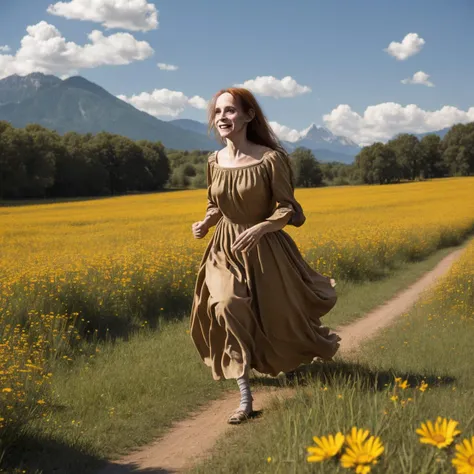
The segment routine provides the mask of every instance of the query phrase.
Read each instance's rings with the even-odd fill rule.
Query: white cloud
[[[0,45],[0,52],[10,52],[11,50],[11,48],[7,45]]]
[[[163,63],[158,63],[157,66],[158,66],[160,70],[171,71],[175,71],[179,68],[177,66]]]
[[[154,116],[167,116],[176,117],[188,106],[201,109],[206,107],[207,103],[203,98],[196,96],[189,98],[182,92],[165,89],[154,89],[151,93],[145,92],[129,97],[122,95],[116,96],[120,99],[131,104],[138,109],[148,113]]]
[[[424,85],[430,87],[434,87],[434,84],[428,80],[430,76],[422,71],[419,71],[414,74],[412,78],[403,79],[401,82],[404,84],[417,84]]]
[[[423,38],[419,37],[417,33],[408,33],[403,39],[401,43],[393,41],[388,46],[384,51],[391,55],[399,60],[404,60],[418,53],[422,48],[426,41]]]
[[[237,84],[236,87],[243,87],[248,89],[256,94],[263,96],[270,96],[276,98],[288,98],[311,92],[311,88],[299,84],[290,76],[286,76],[280,80],[272,76],[259,76],[254,79],[248,80],[241,84]]]
[[[199,96],[193,96],[193,97],[189,99],[189,104],[193,107],[198,109],[202,109],[202,110],[206,109],[208,105],[208,101]]]
[[[361,145],[367,145],[377,141],[385,141],[400,133],[422,133],[435,131],[452,126],[457,123],[466,123],[474,120],[474,106],[465,111],[452,106],[445,106],[438,110],[432,111],[426,111],[413,104],[403,106],[397,103],[389,102],[367,107],[362,116],[352,110],[350,106],[341,104],[323,117],[327,126],[334,134],[346,136],[350,138]]]
[[[269,122],[269,123],[272,128],[274,132],[280,140],[283,140],[291,142],[296,142],[301,136],[302,132],[290,128],[286,126],[273,121]]]
[[[81,46],[73,42],[67,42],[56,27],[42,20],[39,24],[27,26],[27,34],[21,41],[21,46],[15,55],[0,54],[0,78],[15,74],[24,75],[34,72],[39,72],[62,75],[72,74],[81,69],[98,67],[104,65],[125,65],[138,60],[144,60],[155,52],[146,41],[137,41],[130,33],[118,33],[108,36],[97,30],[92,31],[88,36],[90,43]]]
[[[49,6],[47,12],[53,15],[64,17],[68,19],[85,20],[101,23],[105,28],[120,28],[135,31],[148,31],[158,28],[158,11],[153,3],[147,3],[147,0],[72,0],[69,2],[58,2]]]

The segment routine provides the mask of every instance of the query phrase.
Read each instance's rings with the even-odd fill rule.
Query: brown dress
[[[329,360],[338,350],[340,338],[321,325],[320,318],[336,305],[337,296],[329,278],[313,270],[303,258],[292,238],[283,230],[266,233],[249,253],[231,252],[231,245],[242,231],[262,221],[288,221],[288,215],[293,214],[294,192],[291,181],[288,156],[280,151],[268,151],[259,162],[237,168],[221,167],[216,161],[216,152],[210,155],[207,167],[208,197],[207,214],[221,214],[213,235],[206,249],[198,271],[191,313],[190,334],[203,361],[211,367],[214,380],[236,378],[242,376],[247,368],[275,376],[282,371],[287,372],[317,356]]]

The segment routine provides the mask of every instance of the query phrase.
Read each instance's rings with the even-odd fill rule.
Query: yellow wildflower
[[[452,460],[452,463],[456,470],[457,474],[474,474],[474,435],[469,442],[469,439],[464,439],[462,443],[456,444],[455,448],[457,452]]]
[[[355,443],[352,438],[348,438],[347,441],[348,446],[345,452],[341,457],[341,465],[345,468],[354,468],[356,473],[361,474],[366,474],[370,472],[372,465],[377,463],[377,458],[383,453],[384,449],[383,445],[379,437],[372,436],[364,442],[358,442],[356,437]]]
[[[430,444],[439,448],[440,449],[447,447],[454,441],[454,437],[461,433],[460,431],[455,429],[459,422],[452,420],[448,420],[445,418],[438,417],[434,425],[430,420],[421,424],[421,428],[416,429],[416,433],[420,435],[420,442],[426,444]]]
[[[334,437],[333,435],[318,437],[314,436],[313,439],[317,446],[318,447],[312,446],[307,448],[308,453],[311,454],[307,458],[307,462],[320,462],[327,459],[331,458],[338,454],[341,449],[345,439],[344,435],[339,431]]]

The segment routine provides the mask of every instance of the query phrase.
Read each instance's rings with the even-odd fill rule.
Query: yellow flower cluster
[[[457,429],[458,423],[457,421],[440,417],[438,417],[434,423],[429,420],[424,423],[421,423],[421,427],[416,430],[420,437],[420,443],[427,444],[437,447],[439,449],[445,449],[451,447],[454,441],[455,437],[462,433]],[[455,454],[451,460],[452,465],[455,467],[457,474],[474,474],[474,436],[470,439],[465,439],[455,445]]]
[[[369,436],[369,430],[360,429],[353,427],[348,435],[344,435],[339,431],[334,437],[333,435],[318,437],[313,437],[316,446],[311,446],[306,449],[309,454],[307,458],[307,462],[321,462],[332,458],[339,459],[341,466],[345,468],[354,469],[356,474],[366,474],[370,472],[372,465],[376,464],[378,459],[385,449],[379,437]],[[345,452],[341,451],[345,443]]]
[[[71,359],[74,347],[86,338],[96,336],[97,327],[113,326],[113,321],[120,319],[139,328],[161,314],[183,309],[183,300],[187,308],[194,289],[196,272],[209,239],[197,240],[192,237],[191,224],[203,217],[206,204],[205,190],[174,193],[162,193],[75,202],[0,208],[0,335],[2,346],[0,417],[2,427],[12,419],[13,400],[41,400],[45,398],[38,390],[49,358]],[[460,241],[474,226],[474,202],[471,198],[474,178],[468,177],[386,186],[355,186],[296,190],[297,197],[304,207],[307,220],[302,228],[285,227],[314,269],[340,278],[369,279],[401,258],[415,259],[428,254],[440,246]],[[464,284],[473,286],[471,276]],[[20,417],[29,410],[17,410]]]
[[[474,290],[474,239],[464,250],[461,258],[457,259],[450,269],[447,275],[438,282],[424,302],[425,305],[429,305],[433,308],[433,312],[428,316],[428,320],[431,321],[441,317],[455,316],[467,321],[474,321],[474,306],[473,302]]]
[[[44,385],[49,383],[52,373],[46,371],[44,366],[49,342],[45,338],[38,336],[32,340],[33,335],[27,327],[23,327],[19,324],[13,326],[6,324],[3,329],[3,339],[0,347],[0,430],[6,426],[21,423],[36,411],[41,403],[41,390]]]

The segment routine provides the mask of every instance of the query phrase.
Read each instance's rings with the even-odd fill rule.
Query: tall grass
[[[13,430],[41,408],[53,369],[60,362],[66,367],[81,357],[94,358],[99,341],[110,343],[127,339],[142,327],[157,328],[163,319],[181,317],[189,312],[196,271],[208,240],[192,239],[191,223],[202,218],[205,205],[205,191],[185,191],[177,193],[121,197],[91,201],[0,208],[0,310],[1,364],[3,397],[0,401],[1,437],[6,440],[9,427]],[[364,282],[383,277],[403,262],[421,259],[443,246],[459,243],[474,228],[474,201],[470,199],[474,178],[454,178],[428,182],[376,187],[361,186],[355,187],[297,190],[297,194],[309,219],[301,229],[285,228],[295,239],[304,255],[314,268],[323,273],[335,275],[342,282]]]
[[[308,463],[306,447],[315,445],[313,438],[341,432],[346,435],[353,426],[366,429],[381,438],[385,449],[377,465],[371,466],[371,472],[394,474],[431,474],[455,472],[451,462],[453,455],[453,446],[441,449],[420,443],[416,429],[427,420],[435,421],[438,416],[459,421],[460,439],[474,436],[474,414],[472,408],[474,393],[474,377],[472,353],[472,339],[474,335],[474,241],[473,240],[447,275],[433,288],[395,325],[373,340],[365,344],[358,359],[350,362],[339,359],[334,364],[318,364],[303,368],[290,383],[298,387],[295,398],[274,404],[262,421],[241,426],[227,439],[219,444],[210,460],[196,468],[193,472],[290,473],[306,473],[347,472],[335,458],[318,463]]]

